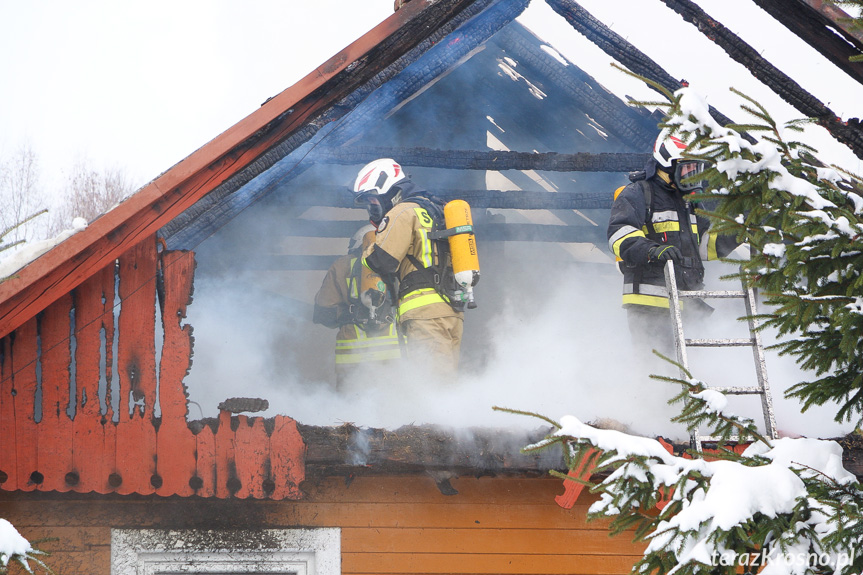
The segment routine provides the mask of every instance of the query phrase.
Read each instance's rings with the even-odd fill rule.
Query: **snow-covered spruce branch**
[[[579,479],[600,497],[589,509],[589,519],[611,518],[611,534],[627,533],[648,543],[642,559],[633,567],[633,573],[699,575],[736,573],[743,561],[754,573],[797,575],[824,573],[843,575],[861,572],[863,557],[855,555],[863,542],[860,486],[855,477],[841,467],[841,447],[833,441],[783,438],[769,444],[761,440],[749,446],[741,455],[725,449],[709,462],[692,453],[676,457],[657,440],[589,426],[572,416],[564,416],[549,437],[525,448],[525,452],[561,445],[570,470],[590,469],[591,477]],[[712,433],[719,435],[748,431],[757,437],[752,422],[723,412],[723,398],[706,391],[700,381],[676,380],[681,385],[687,420],[694,424],[717,423]],[[816,557],[815,565],[809,565],[810,557]],[[528,415],[536,414],[498,409]]]
[[[792,386],[786,395],[800,399],[804,410],[813,405],[838,402],[837,421],[851,420],[863,414],[863,346],[863,255],[863,180],[844,169],[826,166],[815,158],[816,150],[796,138],[806,120],[796,120],[779,126],[761,104],[734,89],[742,101],[741,110],[753,119],[747,124],[720,126],[710,115],[706,101],[690,88],[683,88],[672,95],[663,124],[689,144],[686,155],[708,161],[711,166],[705,173],[709,190],[692,198],[712,221],[716,232],[733,235],[752,246],[753,257],[741,263],[745,279],[765,296],[768,312],[763,315],[764,327],[773,327],[781,338],[775,347],[815,373],[817,379]]]
[[[28,573],[35,573],[31,563],[35,564],[36,570],[40,570],[48,574],[53,574],[52,570],[41,560],[40,556],[45,556],[49,554],[34,547],[19,533],[9,521],[0,517],[0,575],[5,575],[8,570],[10,563],[17,563]]]

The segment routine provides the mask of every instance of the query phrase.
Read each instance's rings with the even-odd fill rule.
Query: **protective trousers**
[[[406,340],[408,361],[412,364],[418,364],[421,369],[431,371],[442,378],[442,382],[455,381],[458,367],[460,352],[460,347],[463,331],[463,316],[447,316],[427,319],[411,319],[403,320],[400,325]]]

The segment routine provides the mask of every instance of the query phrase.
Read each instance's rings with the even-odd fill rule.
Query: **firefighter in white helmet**
[[[703,189],[706,183],[698,177],[708,166],[705,162],[685,157],[686,143],[663,130],[655,142],[652,155],[643,171],[630,175],[631,183],[617,192],[612,208],[607,232],[609,247],[618,258],[624,278],[623,305],[627,310],[630,331],[636,343],[645,343],[668,355],[674,351],[664,272],[666,261],[673,260],[678,288],[682,290],[698,290],[703,288],[704,270],[702,260],[717,259],[731,253],[739,244],[733,237],[718,235],[709,231],[710,223],[707,218],[696,214],[690,195]],[[699,299],[688,299],[684,313],[704,317],[713,309]]]
[[[337,330],[335,352],[336,389],[344,390],[352,375],[361,367],[373,365],[378,366],[398,360],[401,354],[392,314],[392,304],[382,285],[370,290],[369,285],[381,280],[361,264],[363,246],[373,244],[375,227],[370,224],[362,227],[350,238],[347,255],[338,258],[330,267],[315,298],[313,322]]]
[[[363,263],[382,277],[386,283],[397,289],[397,320],[400,331],[406,340],[408,360],[438,371],[443,377],[454,377],[458,366],[463,328],[464,293],[457,289],[447,241],[430,238],[434,231],[444,229],[443,203],[430,193],[417,187],[395,160],[386,158],[373,161],[361,169],[353,187],[357,205],[366,207],[371,222],[377,226],[374,245],[363,253]]]

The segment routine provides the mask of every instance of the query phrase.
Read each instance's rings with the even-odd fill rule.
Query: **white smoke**
[[[632,346],[624,310],[620,306],[621,277],[612,263],[606,273],[597,273],[598,266],[549,265],[550,244],[536,243],[507,251],[496,267],[492,264],[477,287],[478,310],[466,311],[461,378],[457,381],[439,381],[417,369],[369,369],[358,373],[340,393],[335,392],[333,369],[335,332],[310,322],[311,307],[296,300],[311,301],[308,292],[292,301],[255,282],[253,274],[228,280],[202,279],[196,282],[195,300],[188,310],[188,321],[195,329],[194,363],[187,381],[191,400],[200,405],[204,417],[215,417],[217,403],[229,397],[262,397],[271,404],[264,416],[285,414],[304,424],[330,426],[347,422],[360,426],[394,429],[402,425],[431,423],[455,427],[517,427],[532,430],[542,423],[536,419],[493,411],[493,405],[540,413],[555,420],[570,413],[585,421],[612,419],[639,434],[686,438],[685,428],[668,422],[678,409],[666,403],[678,390],[676,386],[648,378],[649,372],[675,375],[676,369]],[[791,360],[768,352],[767,363],[778,427],[785,432],[816,437],[837,437],[852,429],[831,422],[835,410],[825,407],[801,414],[799,402],[782,398],[785,388],[814,375],[802,373]],[[730,350],[690,350],[690,366],[695,376],[710,385],[755,385],[754,362],[749,348]],[[747,328],[735,319],[745,314],[742,301],[719,301],[704,333],[687,332],[687,337],[744,337]],[[729,404],[732,411],[763,422],[757,396],[731,397]],[[715,278],[730,269],[724,264],[711,264],[709,278],[712,289],[736,289]],[[307,275],[305,290],[313,295],[324,272],[302,272]],[[196,419],[200,413],[192,406],[189,417]]]

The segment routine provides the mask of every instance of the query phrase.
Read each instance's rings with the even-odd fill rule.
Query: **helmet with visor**
[[[653,151],[653,156],[661,168],[670,175],[674,184],[680,192],[690,192],[704,189],[707,183],[704,179],[697,177],[707,169],[708,163],[704,161],[684,157],[683,152],[687,149],[687,144],[677,137],[670,135],[668,129],[664,129],[656,140]]]

